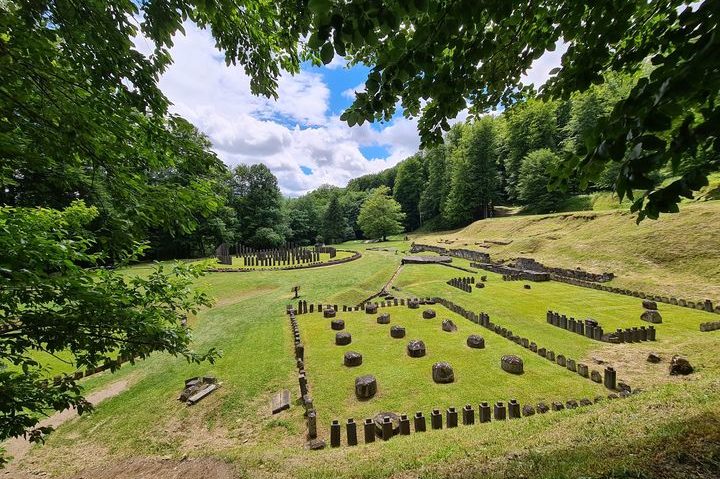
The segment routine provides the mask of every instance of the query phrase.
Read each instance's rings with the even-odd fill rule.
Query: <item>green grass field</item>
[[[219,347],[224,355],[216,364],[192,365],[168,355],[157,355],[113,374],[103,373],[82,382],[87,391],[100,390],[116,380],[129,380],[129,388],[99,405],[94,413],[66,423],[16,465],[18,471],[44,471],[52,477],[137,477],[149,470],[166,472],[156,477],[170,477],[200,460],[213,467],[230,468],[237,477],[267,478],[498,477],[574,478],[717,477],[720,472],[720,358],[717,354],[718,333],[700,333],[697,325],[718,315],[660,304],[664,320],[655,343],[617,345],[595,342],[548,325],[544,320],[547,308],[580,318],[593,317],[607,328],[641,325],[639,299],[556,283],[533,283],[530,291],[490,273],[484,290],[467,293],[444,284],[449,278],[470,275],[445,266],[403,266],[393,284],[396,296],[441,296],[474,311],[486,311],[493,321],[546,347],[594,366],[596,358],[618,369],[618,377],[645,391],[621,401],[606,401],[590,407],[510,421],[397,437],[385,443],[311,451],[305,449],[303,409],[299,402],[292,338],[284,306],[292,301],[291,285],[301,285],[301,298],[318,304],[356,304],[380,290],[396,271],[410,242],[391,241],[380,244],[349,243],[341,246],[364,253],[358,261],[318,269],[240,273],[212,273],[200,279],[197,286],[211,292],[217,303],[191,320],[196,350]],[[306,349],[307,370],[324,438],[331,419],[363,418],[387,409],[400,413],[516,398],[521,402],[592,397],[606,390],[436,305],[437,320],[421,320],[422,309],[390,308],[391,325],[378,325],[373,314],[338,312],[354,337],[351,346],[335,347],[328,321],[317,314],[298,316]],[[216,375],[223,387],[191,408],[176,400],[185,378],[201,374]],[[380,392],[376,398],[360,403],[353,396],[353,378],[363,372],[377,375]],[[434,385],[429,367],[439,359],[455,366],[456,384]],[[668,360],[674,354],[686,355],[697,369],[691,377],[669,377]],[[524,358],[526,374],[513,377],[499,369],[499,356],[510,353]],[[269,411],[269,397],[287,387],[295,399],[290,409],[274,416]],[[413,360],[404,354],[405,343],[416,336],[427,342],[428,357]],[[350,370],[341,366],[343,350],[354,349],[364,354],[364,366]],[[469,350],[464,339],[475,331],[486,339],[485,350]],[[406,339],[390,339],[388,330],[393,323],[407,327]],[[451,334],[440,331],[440,320],[451,317],[460,331]],[[644,361],[649,351],[658,352],[664,361],[656,365]],[[133,267],[127,274],[145,274],[146,266]],[[656,278],[647,278],[646,287],[651,291]],[[688,252],[700,252],[698,245],[688,245]],[[392,251],[368,250],[379,246]]]
[[[634,215],[625,210],[564,213],[528,216],[514,216],[478,221],[460,230],[419,235],[413,238],[416,242],[440,245],[451,248],[473,248],[489,253],[494,260],[518,257],[531,257],[549,266],[569,268],[579,267],[592,272],[614,272],[617,276],[612,285],[698,301],[708,298],[720,301],[720,220],[720,201],[708,201],[682,204],[680,213],[663,215],[658,221],[645,220],[636,226]]]
[[[298,316],[300,330],[306,345],[306,366],[312,388],[313,399],[324,430],[332,419],[368,418],[381,411],[405,412],[410,416],[417,411],[428,413],[435,408],[444,410],[451,405],[459,409],[466,404],[477,404],[482,401],[494,402],[518,399],[521,404],[596,397],[607,393],[602,387],[546,360],[518,345],[436,304],[415,309],[400,306],[379,309],[390,314],[391,324],[377,324],[375,316],[364,312],[338,313],[337,317],[345,321],[345,331],[352,334],[352,344],[338,347],[334,342],[336,331],[330,330],[330,320],[317,313]],[[354,379],[365,374],[377,376],[378,393],[372,400],[358,401],[354,393]],[[451,384],[435,384],[432,379],[432,364],[440,361],[449,362],[454,368],[455,381]],[[513,375],[500,370],[500,357],[506,354],[515,354],[523,359],[525,372],[521,375]],[[406,353],[406,345],[411,338],[423,340],[428,352],[423,358],[410,358]],[[355,351],[363,354],[363,365],[349,368],[343,365],[344,351]],[[485,338],[486,349],[472,349],[465,344],[469,334],[479,334]],[[406,327],[406,337],[402,339],[390,338],[390,327],[397,324]],[[457,326],[457,332],[441,331],[441,322],[450,318]],[[422,311],[428,308],[434,309],[438,315],[433,319],[422,319]]]

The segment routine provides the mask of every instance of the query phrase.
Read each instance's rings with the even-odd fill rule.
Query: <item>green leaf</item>
[[[335,51],[334,52],[333,46],[329,41],[322,46],[320,54],[321,55],[321,59],[324,64],[329,64],[333,60]]]

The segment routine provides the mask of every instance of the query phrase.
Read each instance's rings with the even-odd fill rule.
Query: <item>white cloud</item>
[[[351,88],[347,89],[342,92],[342,96],[350,100],[354,100],[355,98],[355,94],[357,93],[364,92],[365,90],[365,83],[363,82],[353,88]]]
[[[549,79],[551,69],[561,66],[561,60],[562,56],[567,50],[568,44],[561,39],[556,42],[555,49],[553,52],[547,51],[539,58],[532,63],[531,67],[525,74],[521,76],[521,82],[526,85],[533,84],[537,90]]]
[[[354,177],[388,168],[418,150],[417,121],[401,118],[380,129],[366,124],[350,128],[329,111],[330,90],[320,73],[304,71],[294,76],[284,74],[278,82],[278,101],[251,95],[249,80],[240,67],[226,67],[223,55],[216,50],[210,35],[191,24],[185,24],[186,36],[176,36],[172,53],[174,62],[161,78],[160,87],[173,103],[172,111],[183,116],[193,123],[210,138],[217,153],[227,165],[265,163],[277,177],[283,194],[298,195],[324,184],[343,186]],[[370,161],[360,152],[363,146],[384,146],[390,154],[387,158]],[[136,47],[148,55],[153,47],[145,38],[137,38]],[[328,68],[340,68],[346,65],[344,58],[336,57]],[[304,175],[300,165],[312,168],[312,175]]]
[[[172,110],[188,119],[209,136],[218,155],[230,166],[242,163],[264,163],[275,173],[283,192],[290,195],[301,194],[326,183],[341,186],[354,177],[388,168],[418,151],[417,119],[398,118],[386,125],[372,126],[367,123],[350,128],[330,112],[329,104],[331,91],[320,73],[304,71],[294,76],[284,74],[278,81],[278,101],[251,95],[248,78],[240,67],[226,67],[223,53],[217,50],[209,33],[188,22],[185,26],[186,35],[175,36],[172,52],[174,62],[160,80],[161,88],[173,103]],[[559,40],[554,52],[548,52],[538,59],[521,79],[525,83],[533,83],[538,88],[547,81],[551,69],[560,65],[561,56],[567,49],[567,44]],[[368,161],[361,152],[361,147],[382,146],[388,151],[387,157]],[[146,38],[138,37],[135,46],[145,54],[151,54],[153,46]],[[325,68],[334,69],[345,68],[348,61],[336,55]],[[363,83],[340,93],[345,98],[354,99],[355,92],[365,90]],[[468,112],[463,110],[450,124],[466,120]],[[312,175],[305,175],[299,165],[312,168]]]
[[[344,68],[348,65],[348,61],[345,58],[335,54],[332,60],[329,64],[325,65],[325,67],[331,69],[331,70]]]

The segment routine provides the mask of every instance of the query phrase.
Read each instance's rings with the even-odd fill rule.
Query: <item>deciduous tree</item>
[[[380,238],[385,242],[388,235],[398,234],[403,231],[402,223],[405,219],[405,215],[401,210],[401,205],[389,195],[389,188],[385,187],[379,187],[372,192],[362,205],[358,219],[358,223],[366,237],[375,239]]]
[[[82,370],[104,366],[114,371],[119,365],[118,358],[143,359],[157,350],[181,356],[191,361],[213,360],[217,354],[213,349],[201,355],[190,350],[191,332],[183,323],[183,318],[210,304],[208,297],[191,285],[201,271],[195,267],[179,264],[171,267],[159,266],[149,275],[141,276],[97,267],[103,254],[92,252],[94,240],[87,227],[98,216],[98,209],[75,202],[65,209],[0,207],[0,379],[0,441],[27,433],[31,440],[39,441],[51,428],[35,429],[39,416],[49,410],[60,410],[73,406],[81,413],[90,408],[73,376],[65,374],[53,380],[37,359],[38,350],[52,355],[70,353],[69,365]],[[130,259],[142,252],[136,249]]]
[[[497,135],[495,129],[496,120],[491,117],[487,117],[465,127],[459,146],[453,152],[451,185],[450,190],[443,214],[451,227],[464,225],[476,220],[487,218],[491,213],[491,205],[496,198],[498,183],[497,158]]]
[[[560,159],[555,153],[548,149],[540,149],[529,153],[522,163],[518,183],[518,198],[528,211],[536,213],[554,212],[567,196],[563,191],[549,191],[550,176],[559,165]]]
[[[417,154],[403,161],[398,166],[393,191],[393,197],[401,206],[402,210],[405,214],[405,221],[404,225],[407,231],[411,231],[416,229],[421,226],[419,205],[422,192],[427,183],[427,176],[423,162]]]

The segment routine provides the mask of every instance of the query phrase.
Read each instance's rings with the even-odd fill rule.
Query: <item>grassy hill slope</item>
[[[595,272],[613,271],[617,277],[612,283],[617,286],[682,297],[692,300],[712,299],[720,301],[720,201],[682,205],[681,214],[663,215],[658,221],[646,220],[637,226],[634,214],[624,211],[597,211],[497,218],[476,222],[460,230],[421,235],[413,239],[418,243],[438,244],[452,248],[465,247],[487,252],[495,259],[506,259],[516,257],[531,257],[549,266],[572,268],[578,267]]]

